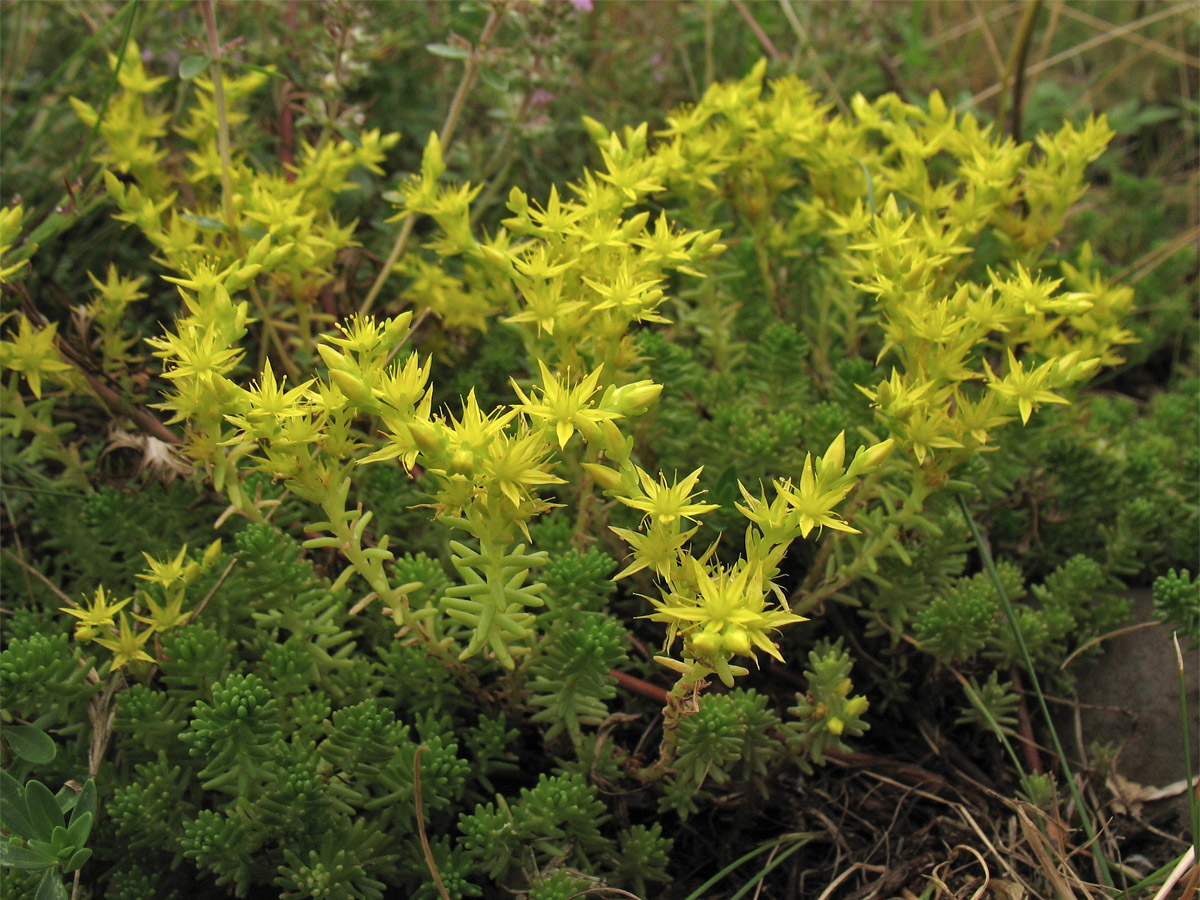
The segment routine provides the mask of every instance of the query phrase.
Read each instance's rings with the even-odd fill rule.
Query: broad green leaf
[[[91,829],[94,818],[92,813],[88,812],[78,816],[72,816],[72,820],[68,830],[69,845],[77,848],[82,846],[86,841]]]
[[[92,850],[87,848],[81,848],[74,853],[67,862],[64,868],[64,873],[70,873],[82,867],[88,860],[92,854]]]
[[[39,781],[33,780],[25,785],[25,798],[28,814],[35,831],[35,837],[44,841],[50,840],[55,827],[65,826],[65,819],[54,796],[46,786]]]
[[[68,894],[62,879],[57,870],[51,869],[44,874],[34,900],[68,900]]]
[[[211,64],[211,58],[206,54],[199,55],[191,55],[182,59],[179,68],[179,74],[180,78],[186,81],[194,78],[205,70]]]
[[[53,740],[40,729],[32,726],[8,726],[1,732],[15,754],[22,759],[35,764],[44,764],[52,761],[56,753],[56,746]]]
[[[495,90],[503,92],[508,90],[509,84],[508,79],[502,74],[493,70],[487,69],[480,69],[479,74],[481,79],[487,84]]]
[[[437,56],[449,59],[464,59],[470,57],[470,51],[466,48],[440,43],[432,43],[426,45],[426,49],[431,53]]]
[[[25,847],[9,841],[2,841],[0,845],[0,866],[29,870],[39,869],[55,865],[56,859],[36,849]]]
[[[37,836],[33,824],[28,815],[22,786],[7,772],[0,771],[0,827],[23,838],[31,839]]]
[[[86,814],[94,817],[97,805],[97,791],[93,780],[89,779],[84,785],[75,803],[70,822],[73,829],[76,820]]]

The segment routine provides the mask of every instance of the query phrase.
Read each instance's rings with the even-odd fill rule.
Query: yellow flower
[[[646,514],[643,520],[650,519],[657,523],[666,525],[683,518],[697,520],[698,516],[718,508],[718,505],[691,502],[693,489],[702,471],[703,466],[669,487],[664,476],[660,482],[656,482],[645,472],[638,467],[637,473],[642,486],[642,496],[635,498],[618,497],[620,501],[630,507],[641,510]]]
[[[199,566],[194,563],[185,563],[186,543],[172,560],[158,561],[145,552],[143,554],[150,568],[150,574],[137,574],[137,578],[161,585],[166,591],[179,582],[187,583],[199,572]]]
[[[147,595],[145,599],[151,615],[145,616],[134,615],[135,619],[152,627],[147,631],[155,631],[163,633],[187,622],[191,612],[182,612],[183,592],[179,591],[167,601],[165,605],[161,606],[151,597]]]
[[[694,596],[689,589],[673,590],[660,601],[652,601],[657,611],[648,617],[668,624],[668,643],[679,632],[683,633],[687,648],[698,659],[711,666],[726,685],[733,684],[728,660],[734,655],[754,656],[756,647],[782,662],[782,656],[767,634],[785,625],[806,620],[786,609],[768,609],[766,599],[773,585],[762,577],[761,567],[744,564],[732,571],[719,567],[710,573],[699,560],[689,559],[696,591]]]
[[[620,413],[591,408],[591,399],[596,392],[601,368],[597,368],[573,388],[569,388],[551,373],[545,364],[538,360],[542,381],[540,402],[535,402],[525,395],[514,380],[513,387],[522,402],[514,408],[546,423],[554,428],[560,447],[564,447],[577,429],[590,441],[600,435],[598,426],[602,421],[620,418]]]
[[[18,331],[13,340],[0,341],[0,360],[4,368],[22,373],[35,397],[41,400],[42,378],[55,376],[63,372],[71,371],[72,367],[62,359],[55,345],[57,323],[52,323],[35,332],[28,318],[21,314],[19,321]]]
[[[841,479],[833,485],[828,487],[817,480],[812,469],[812,453],[804,457],[804,469],[800,476],[799,491],[792,487],[791,482],[781,480],[778,491],[785,496],[792,509],[792,515],[797,516],[801,537],[806,539],[813,528],[832,528],[837,532],[848,532],[858,535],[858,529],[849,526],[834,514],[833,508],[844,500],[854,485],[853,480],[844,485],[845,479]]]
[[[20,205],[0,210],[0,258],[9,251],[14,244],[20,232],[24,211]],[[28,264],[28,260],[23,260],[10,266],[0,266],[0,284],[4,284],[22,268]]]
[[[988,373],[988,387],[1005,397],[1016,400],[1021,416],[1023,425],[1027,423],[1035,403],[1047,403],[1068,404],[1068,400],[1053,393],[1046,387],[1048,380],[1054,371],[1055,365],[1054,361],[1049,361],[1027,373],[1011,350],[1008,350],[1009,370],[1007,375],[1002,379],[997,378],[985,359],[984,363]]]
[[[114,626],[114,614],[131,601],[130,597],[114,603],[105,595],[105,590],[102,586],[96,589],[93,599],[89,601],[86,609],[68,607],[60,608],[60,610],[81,620],[76,626],[75,639],[81,641],[91,640],[97,628]]]
[[[562,483],[562,479],[546,471],[549,461],[545,454],[552,449],[535,432],[515,439],[502,432],[492,442],[489,455],[481,461],[480,467],[484,477],[491,481],[516,508],[521,506],[523,492],[529,496],[529,489],[540,485]]]
[[[154,658],[141,649],[153,633],[153,629],[146,629],[139,633],[132,630],[124,611],[120,615],[121,623],[119,631],[112,639],[95,638],[94,641],[114,653],[112,672],[133,661],[155,662]]]

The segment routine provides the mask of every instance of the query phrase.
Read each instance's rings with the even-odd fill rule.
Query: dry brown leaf
[[[1106,783],[1114,798],[1109,805],[1118,814],[1126,814],[1136,818],[1142,815],[1144,803],[1151,802],[1176,796],[1187,790],[1187,780],[1181,780],[1162,787],[1145,786],[1132,781],[1115,772],[1108,776]]]

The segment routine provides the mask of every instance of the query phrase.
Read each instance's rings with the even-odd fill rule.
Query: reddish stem
[[[1022,745],[1027,767],[1034,773],[1043,774],[1044,770],[1034,737],[1032,725],[1021,681],[1019,668],[1014,664],[1009,672],[1013,685],[1019,699],[1018,708],[1018,735]]]
[[[610,669],[610,675],[615,678],[620,686],[632,692],[666,705],[668,701],[668,690],[615,669]]]

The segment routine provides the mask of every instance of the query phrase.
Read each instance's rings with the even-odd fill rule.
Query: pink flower
[[[577,12],[590,12],[594,9],[593,0],[570,0],[571,4]]]

